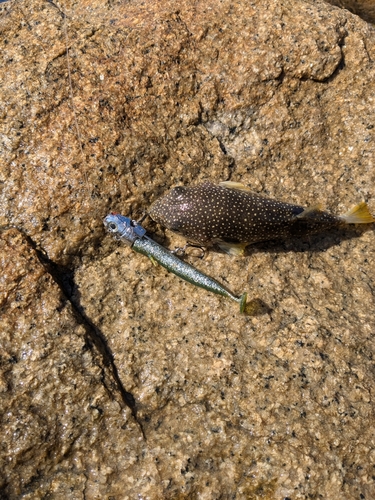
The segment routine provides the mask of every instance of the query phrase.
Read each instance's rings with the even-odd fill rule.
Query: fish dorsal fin
[[[228,189],[232,189],[249,192],[252,192],[252,190],[248,187],[243,184],[238,182],[229,181],[225,181],[219,183],[220,186]]]
[[[242,256],[246,247],[249,243],[235,243],[227,242],[220,240],[216,241],[215,242],[218,247],[226,253],[231,255],[238,256]]]
[[[321,212],[322,212],[323,209],[321,204],[317,204],[317,205],[310,207],[306,208],[304,211],[294,217],[298,218],[296,219],[306,219],[314,217],[317,214]]]
[[[366,203],[365,202],[361,202],[346,213],[340,217],[344,222],[350,224],[371,223],[375,222],[375,218],[371,214]]]

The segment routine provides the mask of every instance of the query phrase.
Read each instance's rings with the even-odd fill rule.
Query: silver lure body
[[[117,239],[121,240],[137,252],[142,254],[150,258],[152,262],[157,262],[166,269],[188,282],[192,284],[217,294],[231,299],[239,303],[242,314],[245,310],[247,296],[246,292],[239,297],[233,294],[218,282],[182,260],[165,248],[157,243],[146,235],[146,230],[140,225],[133,221],[129,218],[121,215],[112,213],[105,217],[104,222],[105,228]]]

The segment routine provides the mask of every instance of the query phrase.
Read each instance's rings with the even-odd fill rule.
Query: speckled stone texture
[[[375,213],[375,66],[375,27],[347,11],[320,1],[284,0],[171,2],[56,2],[15,0],[0,5],[0,219],[1,231],[0,390],[0,496],[5,498],[102,499],[289,499],[320,498],[370,499],[375,497],[374,373],[375,239],[374,228],[347,228],[297,241],[271,242],[252,247],[244,259],[210,251],[202,260],[190,255],[186,259],[239,294],[246,289],[256,305],[252,315],[240,316],[235,304],[182,281],[104,234],[102,219],[111,210],[136,217],[171,186],[225,180],[241,182],[270,197],[308,206],[321,202],[334,213],[342,213],[364,199]],[[169,247],[184,244],[182,239],[148,221],[144,223],[156,240]]]
[[[347,9],[354,14],[359,16],[366,21],[371,23],[375,23],[375,4],[373,0],[324,0],[331,4],[343,8]]]

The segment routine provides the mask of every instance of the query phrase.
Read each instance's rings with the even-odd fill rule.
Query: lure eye
[[[112,222],[112,223],[109,224],[109,228],[111,231],[115,231],[117,230],[117,226],[116,224]]]

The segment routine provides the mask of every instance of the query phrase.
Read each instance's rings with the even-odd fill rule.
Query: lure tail
[[[350,224],[354,224],[371,223],[375,222],[375,218],[371,214],[366,203],[365,202],[362,202],[340,217],[345,223]]]
[[[240,308],[240,312],[241,314],[245,312],[247,299],[247,292],[243,293],[239,299]]]

